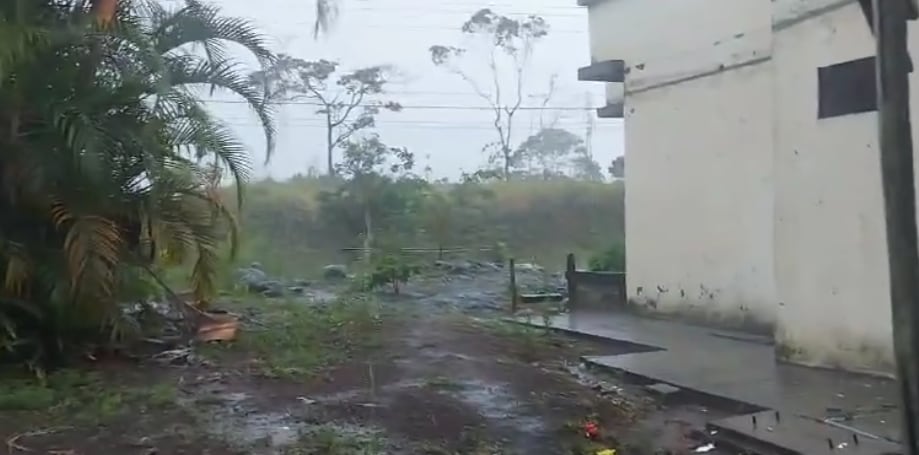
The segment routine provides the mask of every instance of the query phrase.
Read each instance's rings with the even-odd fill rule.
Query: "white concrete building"
[[[580,79],[607,82],[608,105],[599,115],[624,117],[627,168],[626,215],[628,296],[631,302],[662,312],[679,314],[729,326],[775,331],[778,356],[794,362],[884,373],[892,372],[892,336],[874,95],[873,39],[862,3],[853,0],[579,0],[589,8],[592,65],[579,71]],[[913,74],[914,112],[918,112],[919,79]],[[918,28],[911,33],[911,49],[919,49]]]

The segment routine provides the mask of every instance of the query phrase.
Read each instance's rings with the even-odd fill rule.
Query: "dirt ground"
[[[146,360],[137,363],[103,362],[101,377],[89,386],[90,405],[64,402],[48,409],[0,411],[0,452],[98,455],[149,454],[593,454],[604,448],[615,448],[618,454],[690,453],[703,444],[698,430],[715,411],[691,404],[664,406],[640,388],[578,368],[580,355],[622,353],[622,347],[588,340],[564,338],[520,326],[445,312],[404,311],[384,317],[371,329],[380,341],[334,358],[310,374],[270,374],[263,368],[265,352],[244,345],[222,348],[206,362],[190,361],[166,366]],[[583,435],[583,425],[588,419],[599,423],[600,435],[593,441]],[[156,400],[151,398],[154,385],[162,391]],[[75,418],[76,411],[93,411]],[[118,398],[108,398],[114,389]]]

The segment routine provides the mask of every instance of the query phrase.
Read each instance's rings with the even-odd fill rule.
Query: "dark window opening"
[[[877,103],[875,65],[875,56],[863,58],[824,67],[818,68],[818,94],[819,98],[818,115],[819,119],[869,112],[877,110]]]

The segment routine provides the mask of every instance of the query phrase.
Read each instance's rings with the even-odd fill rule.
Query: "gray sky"
[[[600,106],[603,102],[603,84],[576,81],[576,68],[589,64],[587,10],[576,6],[575,0],[503,0],[488,2],[469,0],[341,0],[340,15],[329,35],[314,41],[311,31],[314,18],[312,0],[211,0],[224,8],[225,14],[249,18],[272,39],[274,50],[308,60],[326,59],[339,61],[345,69],[382,64],[394,64],[401,73],[399,83],[388,86],[388,97],[406,106],[402,112],[381,114],[376,130],[384,141],[393,146],[405,146],[415,153],[419,168],[430,166],[434,177],[456,178],[464,171],[475,171],[487,161],[481,150],[483,145],[496,139],[490,112],[482,108],[487,106],[463,80],[433,65],[427,49],[434,44],[468,46],[459,28],[472,13],[483,7],[490,7],[497,13],[518,18],[532,13],[544,17],[551,27],[549,35],[537,45],[526,81],[526,92],[533,94],[546,94],[552,74],[557,74],[555,94],[548,106],[560,109],[522,112],[516,122],[514,143],[518,143],[538,128],[540,114],[547,123],[557,118],[557,125],[581,136],[586,132],[588,115],[595,117],[593,147],[594,158],[606,169],[613,157],[623,155],[623,133],[621,120],[599,119],[584,106]],[[256,152],[257,175],[280,179],[304,172],[312,165],[324,171],[324,132],[314,106],[286,105],[279,113],[277,150],[268,166],[261,166],[265,146],[259,127],[243,105],[222,102],[213,104],[216,110]],[[473,77],[478,79],[491,77],[485,68],[473,67]],[[525,100],[524,105],[540,106],[542,99]],[[473,62],[479,54],[473,50],[466,59]]]

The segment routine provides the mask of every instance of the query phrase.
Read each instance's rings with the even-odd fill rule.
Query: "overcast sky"
[[[385,142],[394,146],[405,146],[415,153],[420,168],[430,166],[434,178],[456,178],[464,171],[473,172],[487,162],[481,148],[496,138],[487,104],[475,95],[467,83],[432,64],[427,48],[434,44],[469,46],[459,29],[472,13],[484,7],[490,7],[497,13],[519,18],[531,14],[541,15],[552,26],[549,34],[537,47],[526,80],[526,91],[531,94],[546,94],[552,74],[558,74],[555,93],[549,105],[555,109],[523,111],[516,123],[515,144],[537,130],[540,118],[547,123],[557,119],[557,125],[584,137],[590,116],[594,118],[593,154],[605,170],[613,158],[624,154],[621,120],[599,119],[586,106],[599,107],[603,102],[603,84],[576,81],[576,68],[589,64],[586,8],[577,8],[575,0],[502,0],[487,2],[471,0],[342,0],[338,20],[328,35],[315,40],[311,34],[314,15],[312,0],[211,0],[223,7],[225,14],[250,18],[272,41],[274,50],[308,60],[322,59],[337,60],[346,69],[383,64],[395,65],[401,73],[397,84],[389,85],[387,97],[406,106],[402,112],[380,115],[376,130]],[[277,150],[268,166],[261,166],[265,146],[260,129],[243,105],[219,102],[212,104],[217,111],[256,152],[257,176],[281,179],[305,172],[312,165],[324,171],[324,131],[314,106],[286,105],[279,113]],[[485,68],[473,67],[473,78],[491,77]],[[539,106],[543,100],[535,98],[524,101],[524,105]],[[466,59],[473,62],[478,54],[473,49]]]

